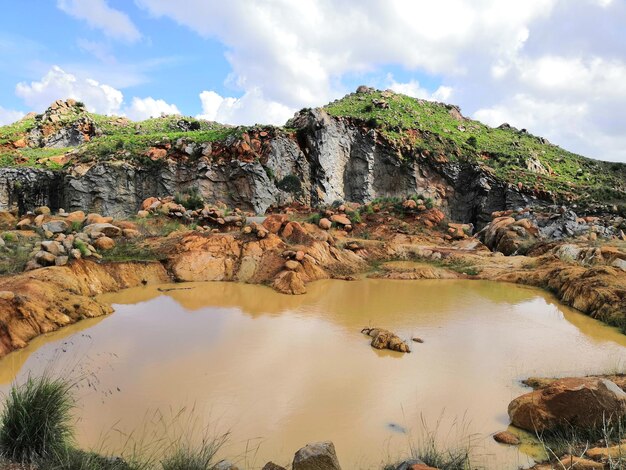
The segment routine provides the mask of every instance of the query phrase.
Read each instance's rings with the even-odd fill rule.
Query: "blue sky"
[[[604,160],[626,161],[626,0],[317,0],[5,0],[0,38],[0,123],[11,122],[30,110],[41,112],[53,99],[71,97],[83,100],[91,110],[143,119],[155,114],[177,112],[235,124],[266,123],[282,124],[300,107],[322,105],[364,84],[460,105],[465,114],[495,126],[503,122],[523,127],[573,151]]]

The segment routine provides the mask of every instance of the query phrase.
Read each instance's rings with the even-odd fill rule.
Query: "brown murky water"
[[[118,452],[131,432],[133,443],[168,421],[167,431],[210,422],[210,432],[232,432],[223,453],[247,468],[259,468],[270,459],[285,466],[300,446],[316,440],[333,440],[344,469],[381,468],[381,464],[401,458],[424,437],[424,427],[434,431],[438,422],[441,439],[450,442],[471,437],[476,463],[488,469],[514,469],[531,462],[527,445],[520,450],[495,444],[489,435],[508,426],[507,405],[511,399],[527,391],[518,381],[529,376],[559,376],[616,371],[626,361],[626,336],[562,305],[539,290],[498,283],[470,281],[406,281],[362,280],[353,282],[325,281],[310,284],[308,295],[296,297],[284,296],[262,286],[222,283],[195,283],[175,286],[137,288],[102,297],[117,310],[109,317],[86,321],[44,337],[0,361],[0,388],[5,391],[11,381],[47,369],[79,378],[79,441],[84,446]],[[397,332],[402,338],[422,337],[424,344],[410,343],[414,353],[406,355],[373,350],[360,330],[366,326],[381,326]],[[171,418],[184,407],[193,418]],[[166,418],[155,418],[158,409]]]

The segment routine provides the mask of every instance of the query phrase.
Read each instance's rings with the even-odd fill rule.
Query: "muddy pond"
[[[114,315],[85,321],[35,340],[25,349],[11,354],[0,361],[0,391],[6,392],[12,380],[23,381],[28,374],[59,373],[77,380],[77,436],[81,446],[111,453],[128,452],[129,447],[156,446],[166,438],[191,438],[230,433],[221,453],[245,468],[260,468],[269,460],[287,466],[297,449],[312,441],[333,440],[344,469],[375,469],[402,458],[434,432],[442,446],[471,443],[474,464],[486,469],[514,469],[530,464],[537,450],[530,444],[515,449],[494,443],[490,435],[508,427],[507,407],[510,400],[529,390],[519,382],[529,376],[568,376],[621,370],[626,360],[626,336],[563,305],[541,290],[500,283],[476,281],[398,281],[365,279],[356,281],[321,281],[309,285],[305,296],[284,296],[262,286],[227,283],[198,283],[140,287],[100,297],[115,307]],[[391,329],[411,344],[412,354],[373,350],[360,330],[370,325]],[[409,341],[415,336],[425,340],[420,344]]]

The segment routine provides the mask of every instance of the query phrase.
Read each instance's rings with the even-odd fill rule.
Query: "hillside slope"
[[[54,102],[42,115],[29,115],[17,123],[0,128],[0,208],[15,208],[24,211],[41,204],[68,209],[87,209],[113,215],[132,214],[144,198],[197,190],[208,200],[218,200],[261,213],[269,207],[295,202],[321,206],[339,200],[363,203],[379,197],[402,196],[418,193],[430,198],[455,219],[484,225],[492,211],[536,205],[575,204],[585,212],[621,211],[626,198],[626,165],[592,160],[570,153],[540,138],[505,125],[495,129],[462,116],[456,106],[410,98],[403,95],[361,87],[358,91],[321,108],[302,110],[282,128],[270,126],[232,127],[188,117],[166,116],[136,123],[122,117],[103,116],[87,112],[83,105],[72,100]]]

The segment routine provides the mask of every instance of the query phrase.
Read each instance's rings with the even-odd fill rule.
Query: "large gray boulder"
[[[292,470],[341,470],[336,454],[334,444],[329,441],[321,442],[309,444],[297,451],[294,457],[292,466]]]

